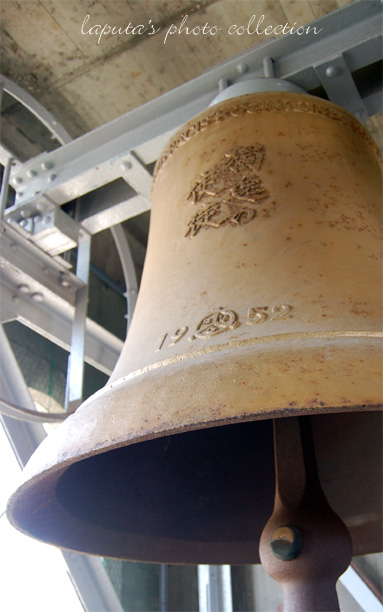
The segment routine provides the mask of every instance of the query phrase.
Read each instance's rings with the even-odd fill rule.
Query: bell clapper
[[[284,598],[284,612],[333,612],[340,611],[336,591],[336,582],[351,562],[352,550],[351,538],[345,525],[330,507],[320,484],[316,463],[309,417],[291,417],[274,420],[274,437],[276,476],[276,489],[274,510],[262,534],[260,546],[260,555],[262,564],[267,573],[282,586]]]

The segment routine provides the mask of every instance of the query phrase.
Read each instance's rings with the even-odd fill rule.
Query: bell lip
[[[187,540],[156,536],[156,547],[161,549],[156,552],[151,551],[150,556],[135,554],[128,556],[108,551],[102,542],[98,547],[96,539],[94,545],[84,550],[84,547],[67,546],[59,537],[54,541],[50,538],[45,538],[37,535],[27,527],[27,521],[20,519],[18,511],[19,503],[23,504],[23,499],[40,483],[48,482],[47,494],[54,492],[59,479],[70,466],[91,457],[134,444],[144,442],[167,436],[228,425],[277,418],[285,418],[297,416],[293,409],[281,409],[265,415],[249,414],[240,418],[222,419],[207,423],[196,423],[191,426],[183,426],[173,430],[152,432],[135,439],[122,440],[109,446],[101,447],[66,459],[32,475],[20,484],[8,500],[6,511],[7,518],[11,525],[21,533],[38,541],[56,546],[67,551],[135,562],[180,564],[185,565],[207,564],[220,565],[226,564],[237,565],[260,563],[259,551],[249,542],[242,547],[238,558],[233,554],[230,542],[216,544],[208,542],[192,542],[198,548],[198,552],[191,550],[189,558],[185,558],[185,545],[190,547],[191,543]],[[310,408],[300,410],[299,416],[309,416],[351,413],[374,412],[383,412],[383,404],[375,405],[340,406],[320,409]],[[169,542],[174,548],[168,557],[163,552],[169,548]],[[147,536],[140,535],[136,537],[144,543],[147,541]],[[33,454],[38,454],[47,437]],[[134,549],[139,552],[140,546],[135,543]],[[202,562],[200,550],[205,548]],[[367,552],[381,552],[377,550]],[[163,540],[163,548],[160,547]],[[68,418],[73,419],[74,415]]]
[[[322,338],[277,343],[278,349],[273,345],[264,345],[260,353],[250,346],[230,357],[230,349],[207,355],[185,368],[184,361],[133,378],[115,388],[100,391],[90,398],[46,438],[30,459],[23,474],[24,480],[8,501],[7,514],[12,525],[25,534],[58,546],[76,550],[72,539],[69,544],[50,533],[40,538],[41,518],[31,519],[38,508],[52,503],[52,518],[58,508],[58,517],[55,521],[56,528],[60,527],[61,518],[67,516],[56,495],[55,489],[60,477],[69,466],[90,457],[137,443],[195,430],[288,416],[359,412],[382,412],[381,384],[378,392],[372,383],[381,364],[381,342],[370,338],[367,343],[358,338],[331,338],[324,344]],[[79,552],[143,561],[193,563],[204,562],[214,564],[223,562],[218,549],[198,559],[196,549],[187,558],[182,552],[180,541],[172,544],[172,555],[164,555],[159,544],[157,556],[141,554],[142,538],[131,553],[117,554],[102,543],[98,546],[89,535],[87,543],[79,537]],[[262,411],[264,395],[257,396],[257,402],[248,401],[255,396],[250,384],[242,386],[243,377],[230,387],[225,384],[232,381],[235,372],[243,372],[245,363],[245,370],[255,384],[261,374],[274,368],[274,374],[266,377],[269,381],[266,393],[272,397]],[[339,398],[351,387],[346,365],[355,353],[361,362],[352,374],[355,380],[361,380],[362,385],[345,404]],[[331,377],[321,389],[323,399],[327,398],[327,403],[322,405],[315,397],[315,392],[320,391],[315,385],[307,386],[312,376],[310,372],[321,363],[322,375]],[[283,373],[283,363],[289,367],[295,360],[296,372],[301,374],[308,369],[308,377],[297,386],[295,382],[283,389],[289,399],[280,397],[280,388],[290,383],[291,371]],[[228,557],[232,564],[258,562],[253,552],[244,554],[242,549],[241,558]],[[331,393],[326,389],[329,383],[336,389],[340,381],[342,387],[341,392]],[[67,529],[78,531],[83,523],[77,521]],[[304,364],[293,356],[298,357],[305,350]],[[145,422],[151,413],[155,418],[151,423]],[[183,394],[178,393],[182,374]],[[206,384],[211,391],[206,399]],[[277,381],[280,386],[271,394]],[[276,394],[280,398],[277,406],[275,400]],[[294,397],[290,395],[292,389],[297,393]],[[200,397],[205,397],[205,402],[200,404]],[[239,391],[242,403],[238,405]],[[234,395],[238,402],[232,405]],[[366,378],[366,370],[372,375]]]
[[[297,338],[293,343],[287,335],[279,341],[257,345],[257,353],[252,344],[243,344],[234,355],[231,344],[212,346],[212,352],[190,354],[199,358],[188,360],[182,355],[166,367],[157,367],[137,376],[125,376],[105,386],[90,397],[54,431],[47,436],[33,454],[24,468],[22,482],[48,470],[58,464],[65,465],[98,453],[134,443],[193,430],[230,424],[282,417],[346,412],[383,411],[381,367],[382,349],[381,337],[329,336],[326,341],[323,336]],[[353,370],[353,378],[362,380],[362,389],[353,389],[353,398],[340,395],[351,386],[345,378],[348,373],[346,367],[353,354],[363,360],[363,370],[360,364]],[[272,372],[261,391],[249,388],[250,384],[263,376],[265,372]],[[179,394],[179,376],[182,375],[183,394],[194,391],[188,405]],[[314,379],[306,367],[317,368],[319,362],[321,369],[316,374],[322,377],[321,387]],[[293,359],[305,351],[305,362]],[[100,443],[108,425],[109,429],[107,439]],[[280,389],[291,394],[281,398]],[[364,382],[367,370],[370,374],[369,382]],[[147,419],[155,414],[150,428]],[[206,394],[207,384],[210,391],[210,400]],[[196,379],[200,383],[195,390]],[[154,406],[155,413],[150,412]]]

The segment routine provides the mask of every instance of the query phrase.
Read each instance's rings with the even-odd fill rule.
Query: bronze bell
[[[351,115],[327,101],[300,93],[255,93],[220,103],[194,118],[173,137],[157,163],[152,194],[152,218],[145,269],[135,314],[120,358],[108,385],[89,399],[42,444],[25,469],[25,482],[11,498],[8,511],[12,523],[24,532],[63,548],[124,559],[170,563],[227,564],[258,563],[260,535],[273,511],[275,482],[272,421],[293,423],[292,418],[309,414],[319,476],[328,503],[349,529],[355,555],[382,551],[381,466],[381,296],[380,239],[381,173],[378,150],[364,127]],[[295,473],[294,453],[285,464]],[[287,447],[294,440],[295,432],[286,437]]]

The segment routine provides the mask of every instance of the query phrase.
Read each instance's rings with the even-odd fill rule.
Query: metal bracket
[[[358,120],[364,123],[368,120],[368,114],[346,62],[343,53],[320,64],[314,66],[320,80],[328,96],[329,100],[353,114]]]

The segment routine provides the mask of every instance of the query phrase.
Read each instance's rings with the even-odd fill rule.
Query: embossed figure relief
[[[215,309],[200,321],[195,332],[191,338],[191,340],[198,338],[204,339],[235,328],[239,325],[237,314],[233,311],[225,309],[221,307],[222,308]]]
[[[186,237],[194,238],[202,229],[219,228],[229,224],[235,226],[243,225],[253,220],[256,215],[256,206],[268,199],[270,195],[260,177],[255,173],[261,170],[265,157],[265,146],[258,144],[245,147],[239,146],[226,153],[214,167],[198,176],[187,198],[199,207],[187,225]]]

